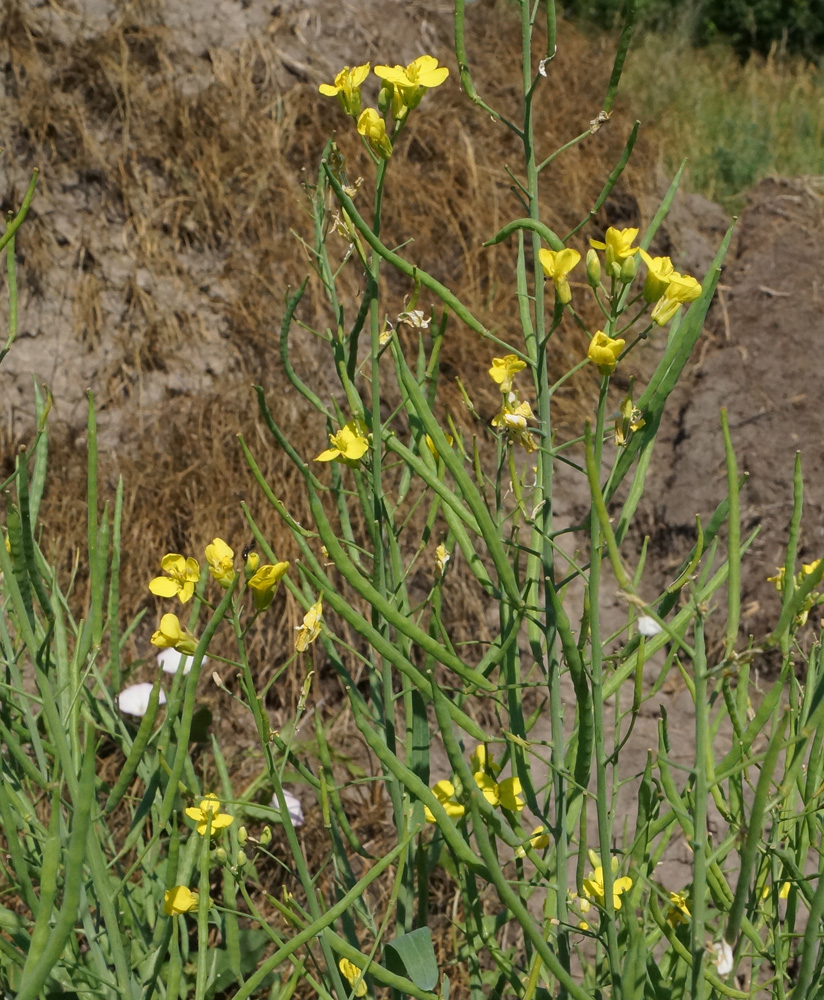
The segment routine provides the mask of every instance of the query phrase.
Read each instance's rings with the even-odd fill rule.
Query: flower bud
[[[623,285],[630,285],[634,279],[637,272],[637,266],[635,256],[628,256],[623,262],[620,269],[620,275],[619,279]]]
[[[244,574],[247,581],[255,574],[260,564],[260,558],[259,554],[253,551],[249,551],[246,555],[244,563]]]
[[[272,838],[272,832],[270,827],[266,825],[260,835],[259,842],[261,846],[265,847],[271,842]]]
[[[586,271],[588,284],[594,289],[599,286],[601,279],[601,266],[599,257],[595,249],[590,248],[586,256]]]
[[[224,848],[218,847],[214,853],[215,860],[220,864],[225,864],[227,858],[227,854]]]
[[[385,116],[393,101],[394,87],[392,83],[384,82],[379,92],[378,99],[378,109],[381,115]]]
[[[245,852],[242,849],[237,852],[236,860],[236,864],[238,868],[244,867],[248,862],[248,858]]]
[[[241,846],[245,845],[248,838],[248,832],[246,826],[240,826],[237,834],[238,842]]]

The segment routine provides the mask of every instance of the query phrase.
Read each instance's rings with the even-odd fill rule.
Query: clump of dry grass
[[[133,4],[101,35],[48,32],[24,4],[7,6],[2,32],[16,100],[8,126],[10,155],[23,173],[36,162],[43,167],[43,186],[21,248],[34,311],[39,287],[48,298],[50,272],[66,255],[48,226],[53,213],[86,204],[93,222],[69,240],[74,262],[66,274],[73,328],[64,330],[80,358],[93,356],[105,471],[111,486],[119,471],[125,478],[123,609],[131,614],[147,604],[146,584],[164,551],[198,552],[217,533],[241,548],[246,538],[238,501],[246,498],[277,551],[289,556],[289,544],[273,513],[263,505],[240,457],[235,436],[242,430],[277,491],[302,516],[298,477],[262,432],[249,386],[260,381],[287,419],[296,448],[314,454],[324,439],[323,426],[291,398],[278,367],[276,341],[285,292],[309,272],[309,261],[291,231],[309,236],[305,186],[313,184],[320,151],[334,130],[350,175],[367,177],[361,199],[368,200],[370,166],[337,105],[318,96],[316,85],[351,54],[330,39],[321,66],[306,53],[314,79],[298,82],[284,70],[281,47],[266,38],[250,39],[234,51],[212,50],[207,61],[187,61],[152,4]],[[468,106],[454,82],[427,101],[394,157],[385,204],[384,238],[392,245],[414,240],[403,252],[457,290],[469,307],[502,337],[515,336],[514,249],[510,244],[484,249],[481,244],[506,221],[521,214],[504,167],[520,162],[514,134]],[[547,152],[580,131],[599,109],[609,70],[599,45],[564,25],[554,78],[562,81],[538,105],[538,131]],[[544,181],[545,221],[563,234],[589,210],[623,144],[629,123],[617,121],[552,166]],[[479,6],[472,11],[469,46],[477,86],[489,102],[514,115],[518,98],[503,67],[518,65],[518,30],[505,6]],[[50,482],[43,510],[44,523],[69,560],[83,536],[76,425],[55,434]],[[443,352],[444,404],[459,425],[470,421],[451,379],[459,373],[482,414],[493,414],[496,394],[486,375],[488,349],[480,351],[474,335],[452,323]],[[332,371],[318,366],[315,340],[305,329],[294,329],[294,366],[322,392],[333,389]],[[323,329],[330,321],[319,280],[311,280],[298,314],[301,323]],[[583,376],[558,399],[558,415],[576,421],[592,390],[591,379]],[[569,326],[553,348],[559,373],[580,357],[585,336]],[[386,58],[394,43],[392,25],[377,21],[372,45],[361,58]],[[405,279],[385,274],[385,303],[400,312],[411,289]],[[341,297],[352,317],[363,281],[355,266],[342,275]],[[428,25],[446,57],[450,26],[445,15],[429,12]],[[626,175],[625,195],[633,206],[647,178],[642,164]],[[283,624],[295,624],[297,610],[291,607]],[[119,270],[106,263],[117,252]],[[66,184],[73,198],[63,205]]]

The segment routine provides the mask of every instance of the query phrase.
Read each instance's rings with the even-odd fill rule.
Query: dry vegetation
[[[83,390],[95,390],[109,483],[121,472],[126,484],[124,610],[131,614],[147,603],[144,585],[164,550],[197,551],[216,533],[236,540],[244,536],[238,501],[248,496],[279,551],[286,549],[275,517],[258,503],[234,436],[243,432],[279,493],[299,509],[301,496],[287,460],[262,435],[249,386],[260,381],[306,454],[319,449],[325,435],[288,393],[277,360],[277,337],[285,296],[311,269],[298,238],[311,232],[305,186],[312,184],[324,143],[335,129],[352,177],[371,172],[335,102],[321,99],[316,88],[344,62],[370,58],[403,61],[428,47],[449,63],[450,22],[447,10],[421,4],[403,15],[415,29],[399,52],[393,23],[374,23],[375,6],[361,5],[370,37],[347,45],[328,18],[313,27],[287,14],[276,16],[265,35],[194,58],[164,24],[164,5],[147,1],[125,4],[105,31],[82,30],[68,11],[37,16],[25,2],[7,4],[2,27],[6,80],[4,191],[6,207],[16,203],[30,168],[41,166],[42,179],[30,225],[21,243],[22,323],[32,342],[20,341],[16,371],[19,400],[3,414],[4,453],[25,435],[30,371],[51,384],[57,400],[50,487],[43,514],[49,540],[68,555],[82,538]],[[467,104],[454,80],[427,103],[393,161],[383,232],[391,244],[415,240],[403,252],[459,291],[471,309],[505,337],[513,331],[513,248],[480,246],[502,223],[521,214],[503,166],[520,162],[515,137]],[[599,108],[609,70],[608,49],[564,26],[553,86],[540,106],[543,147],[548,152],[583,129]],[[546,222],[564,233],[588,211],[632,124],[617,118],[598,136],[567,154],[545,178]],[[472,7],[470,52],[479,87],[491,104],[516,111],[517,28],[505,3]],[[459,371],[483,414],[487,410],[486,357],[471,334],[451,324],[442,368],[446,382]],[[624,179],[609,221],[630,221],[650,170],[641,150]],[[304,327],[292,334],[296,368],[320,388],[331,387],[331,375],[317,366],[316,340]],[[301,323],[323,330],[330,322],[319,281],[312,281],[298,313]],[[400,311],[410,288],[390,275],[386,311]],[[558,350],[560,367],[579,355],[581,337],[573,330]],[[353,265],[344,278],[350,316],[357,302],[361,276]],[[458,398],[446,392],[456,419],[464,420]],[[60,357],[60,371],[48,379],[52,356]]]

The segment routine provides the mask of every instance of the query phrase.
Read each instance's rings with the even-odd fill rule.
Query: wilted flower
[[[387,159],[391,156],[393,148],[386,131],[386,125],[384,120],[374,108],[368,108],[363,111],[358,119],[357,126],[358,132],[367,139],[371,148],[376,155],[382,159]]]
[[[437,574],[438,578],[443,578],[447,565],[451,557],[444,544],[440,543],[436,549],[435,557]]]
[[[229,587],[234,577],[234,570],[233,566],[234,552],[222,538],[214,538],[211,544],[206,545],[205,554],[212,577],[225,589]]]
[[[767,578],[767,582],[772,582],[779,593],[784,591],[786,570],[784,566],[778,567],[775,575]]]
[[[571,301],[571,292],[567,276],[572,269],[580,262],[581,256],[579,252],[571,248],[566,248],[560,251],[555,251],[542,248],[539,251],[539,258],[545,275],[552,280],[558,300],[565,305]]]
[[[148,585],[151,592],[156,596],[167,598],[178,596],[183,604],[188,602],[191,598],[199,578],[199,564],[194,558],[185,558],[181,554],[171,553],[164,556],[161,562],[161,568],[168,576],[153,578]]]
[[[361,105],[360,85],[366,80],[370,70],[370,63],[368,63],[351,69],[347,66],[335,76],[334,85],[326,84],[319,85],[319,92],[325,96],[337,97],[345,113],[356,116],[360,113]]]
[[[186,628],[181,625],[176,615],[172,614],[166,614],[162,616],[158,630],[151,637],[151,643],[160,648],[173,648],[179,653],[190,655],[194,654],[197,644],[197,638]]]
[[[537,447],[534,439],[527,426],[527,420],[535,420],[534,415],[528,402],[524,401],[517,404],[509,401],[503,404],[502,408],[491,421],[492,426],[504,428],[507,432],[509,441],[521,445],[528,454],[535,451]]]
[[[346,958],[340,958],[338,965],[340,971],[354,989],[354,993],[357,998],[365,996],[367,992],[367,986],[365,980],[361,978],[361,970]]]
[[[196,910],[199,904],[199,894],[182,885],[178,885],[169,890],[164,893],[164,912],[170,916],[179,915]]]
[[[509,394],[512,390],[514,376],[521,371],[526,368],[526,362],[520,359],[513,353],[502,358],[493,358],[492,365],[488,372],[490,376],[500,387],[500,391],[504,394]]]
[[[220,803],[218,798],[215,794],[210,794],[200,801],[199,807],[190,807],[185,810],[185,814],[197,823],[197,831],[201,836],[205,835],[210,826],[212,835],[219,830],[230,826],[235,818],[229,814],[220,813]]]
[[[350,465],[354,465],[361,459],[368,449],[369,445],[368,436],[361,421],[354,419],[348,422],[334,435],[330,434],[329,439],[332,447],[322,452],[315,460],[323,462],[335,460],[339,460]]]
[[[613,263],[621,265],[629,257],[639,253],[640,247],[632,247],[632,242],[637,238],[639,230],[635,228],[628,228],[620,230],[610,226],[605,233],[605,242],[590,239],[591,247],[605,251],[608,273],[613,274]]]
[[[619,415],[615,421],[614,440],[616,447],[624,446],[628,442],[630,435],[646,425],[641,410],[635,406],[632,398],[629,394],[622,401],[619,407]]]
[[[425,313],[421,310],[412,310],[410,311],[404,311],[399,314],[397,319],[399,323],[403,323],[415,329],[428,329],[431,320],[425,319]]]
[[[625,345],[625,340],[620,338],[615,339],[610,337],[602,331],[597,331],[590,342],[587,355],[589,361],[596,365],[601,375],[610,375],[614,372],[618,358]]]
[[[120,711],[126,714],[140,717],[145,716],[148,709],[149,701],[154,685],[148,682],[133,684],[123,689],[117,697],[117,703]],[[164,691],[161,687],[159,694],[159,704],[165,704],[167,699]]]
[[[464,815],[465,809],[464,805],[457,801],[455,787],[451,781],[445,779],[436,783],[432,789],[435,796],[443,806],[448,816],[452,818],[458,818]],[[435,816],[430,810],[428,806],[425,806],[425,817],[427,822],[432,823],[436,822]]]
[[[259,612],[266,610],[271,604],[277,586],[280,580],[289,568],[289,561],[282,561],[275,564],[267,564],[259,567],[248,581],[248,587],[252,591],[255,609]]]
[[[320,633],[322,617],[322,595],[317,602],[311,606],[304,616],[302,624],[298,628],[298,634],[296,638],[295,647],[298,652],[305,652],[309,645],[314,642]]]

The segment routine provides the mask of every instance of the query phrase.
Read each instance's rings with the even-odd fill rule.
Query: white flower
[[[640,634],[646,637],[652,637],[662,632],[662,628],[654,618],[645,615],[638,618],[637,623],[637,629]]]
[[[300,826],[304,824],[304,815],[301,803],[297,797],[287,790],[284,789],[283,793],[289,815],[294,826]],[[280,804],[277,795],[273,796],[271,806],[276,810],[280,810]]]
[[[150,696],[154,685],[148,682],[143,682],[125,688],[119,695],[117,699],[118,706],[123,713],[142,717],[147,713]],[[167,699],[164,691],[161,687],[159,694],[159,704],[165,704]]]
[[[733,952],[729,943],[724,941],[714,944],[710,944],[709,949],[714,955],[713,959],[718,975],[722,977],[730,974],[733,969]]]
[[[165,673],[176,674],[182,666],[184,676],[191,671],[193,661],[191,657],[179,653],[173,648],[169,647],[160,650],[157,655],[158,662]],[[202,667],[208,663],[208,657],[203,656]]]

